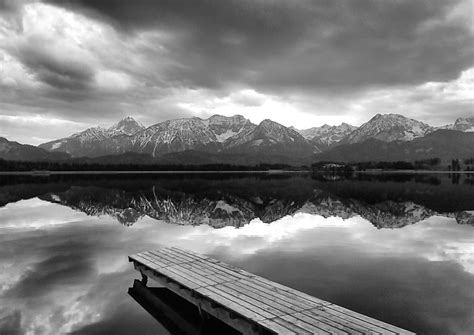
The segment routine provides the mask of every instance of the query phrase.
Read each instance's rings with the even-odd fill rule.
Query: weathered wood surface
[[[414,334],[410,332],[341,307],[255,275],[212,258],[189,251],[176,248],[162,248],[129,256],[129,259],[142,274],[155,280],[194,304],[204,311],[218,318],[244,333],[267,334]]]

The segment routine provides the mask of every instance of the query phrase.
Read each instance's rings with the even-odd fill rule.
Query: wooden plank
[[[155,271],[145,269],[143,272],[176,294],[197,306],[211,315],[226,323],[243,334],[256,335],[262,335],[259,331],[258,323],[252,321],[249,322],[250,319],[236,313],[220,304],[216,304],[213,300],[196,293],[193,291],[175,282],[166,280],[166,277],[160,275],[157,277]]]
[[[192,254],[188,254],[181,250],[177,249],[178,250],[172,249],[173,254],[177,255],[181,255],[185,258],[184,259],[188,260],[190,265],[197,267],[195,268],[200,268],[205,267],[213,273],[219,273],[219,267],[217,267],[210,264],[214,264],[218,261],[212,261],[207,257],[199,256],[199,257]]]
[[[239,283],[245,286],[257,288],[259,290],[273,296],[278,297],[287,302],[302,309],[308,309],[315,308],[321,306],[321,304],[311,301],[309,301],[296,295],[291,291],[284,290],[265,284],[260,283],[253,280],[244,279],[246,280],[240,280],[236,283]]]
[[[201,283],[202,285],[200,286],[209,286],[218,284],[217,282],[202,275],[194,271],[185,268],[180,265],[175,265],[165,268],[170,271],[174,272],[182,276],[186,276],[186,277]]]
[[[178,248],[176,247],[170,247],[169,249],[173,250],[177,252],[191,256],[212,262],[220,262],[217,260],[212,258],[205,255],[194,252],[191,250]]]
[[[158,259],[153,258],[153,259],[143,254],[139,254],[132,256],[132,258],[140,262],[144,262],[144,261],[148,264],[153,264],[153,267],[158,268],[163,268],[169,266],[169,263],[165,263]]]
[[[214,271],[219,274],[233,280],[233,279],[237,280],[238,279],[247,279],[252,278],[244,274],[236,272],[220,266],[219,264],[207,262],[200,261],[195,263],[196,266],[205,268]]]
[[[364,315],[333,304],[325,306],[324,310],[332,314],[337,315],[343,318],[356,324],[361,324],[365,325],[370,329],[381,332],[383,334],[413,334],[397,327],[389,324],[369,317]]]
[[[167,247],[166,252],[175,257],[191,262],[196,260],[196,257],[192,255],[185,252],[178,252],[179,249],[168,248]]]
[[[282,300],[288,299],[289,301],[286,305],[297,305],[300,307],[298,311],[302,309],[307,309],[319,306],[320,305],[312,301],[308,303],[307,299],[300,299],[300,297],[294,295],[292,291],[284,290],[276,290],[275,287],[253,282],[250,280],[256,276],[252,275],[251,277],[245,276],[240,273],[234,272],[222,267],[218,264],[214,263],[210,266],[200,260],[199,263],[190,264],[186,264],[187,268],[196,267],[203,270],[215,270],[214,275],[218,276],[218,271],[223,272],[227,275],[229,275],[228,281],[232,281],[234,279],[245,279],[245,282],[239,282],[244,286],[248,286],[256,288],[260,288],[264,293],[264,295],[271,295],[278,298],[281,298]],[[283,304],[286,302],[280,302]]]
[[[129,260],[135,262],[133,263],[138,263],[146,265],[150,267],[155,267],[155,265],[151,263],[151,262],[146,259],[145,259],[138,255],[132,255],[134,256],[129,256]]]
[[[204,277],[214,281],[216,283],[235,280],[235,279],[223,272],[217,270],[213,268],[205,267],[205,263],[199,262],[191,262],[189,263],[184,263],[180,264],[181,267],[193,272],[197,273]]]
[[[286,312],[294,312],[313,307],[315,307],[314,303],[310,305],[306,304],[307,305],[299,306],[302,308],[297,308],[296,310],[288,311]],[[269,291],[267,294],[262,294],[262,296],[267,296],[267,297],[271,296],[268,293],[273,294],[275,297],[275,293],[278,293],[278,291]],[[288,306],[286,307],[295,306],[290,304],[292,303],[286,303],[285,305],[285,301],[278,301],[284,306]],[[214,266],[211,268],[217,271],[222,271],[223,267],[216,267]],[[195,266],[190,264],[186,264],[186,268],[187,266],[189,270],[190,269],[197,266]],[[242,278],[242,276],[234,276],[235,279]],[[296,298],[292,295],[290,295],[289,299],[293,299]],[[199,270],[203,268],[202,266],[199,266]],[[232,277],[228,279],[230,280],[228,281],[232,281]],[[204,269],[208,270],[210,268],[204,268]],[[217,276],[217,272],[213,274]],[[252,292],[257,293],[255,290]],[[180,265],[184,266],[184,263]],[[283,295],[284,298],[287,295]],[[272,300],[275,300],[274,296]],[[252,275],[253,279],[254,275]],[[278,298],[278,294],[276,297]],[[235,273],[232,274],[235,275]],[[198,258],[201,259],[203,258]]]
[[[275,318],[273,319],[268,319],[261,322],[262,325],[275,332],[278,334],[314,334],[291,323],[285,320],[283,320],[279,318]],[[321,334],[328,334],[326,333],[318,333]]]
[[[266,318],[272,318],[277,316],[267,309],[250,302],[243,299],[238,299],[238,297],[231,292],[220,290],[215,287],[214,286],[203,288],[213,293],[217,296],[221,296],[239,305],[245,306],[247,309],[265,317]],[[201,293],[200,288],[197,292]]]
[[[275,316],[279,316],[284,315],[289,313],[278,306],[278,305],[273,303],[268,300],[262,300],[255,296],[250,294],[250,295],[243,291],[239,291],[227,284],[221,284],[223,285],[218,285],[211,287],[215,290],[231,295],[239,300],[241,300],[267,311]]]
[[[207,284],[193,277],[189,277],[184,275],[179,271],[175,271],[170,267],[157,267],[156,264],[157,260],[149,257],[148,255],[143,255],[143,253],[140,257],[145,260],[150,268],[169,278],[177,281],[192,289],[203,286],[206,286]]]
[[[169,248],[169,251],[177,255],[181,255],[183,257],[187,257],[192,260],[195,261],[202,261],[209,262],[218,261],[212,259],[207,256],[195,253],[190,252],[190,251],[173,247]]]
[[[172,257],[171,257],[163,250],[158,249],[156,250],[152,250],[144,251],[140,254],[145,255],[146,255],[150,257],[153,257],[162,261],[168,264],[176,264],[176,259]]]
[[[168,262],[172,265],[181,264],[181,263],[190,262],[186,260],[176,257],[164,251],[156,250],[150,250],[152,251],[144,252],[151,257],[153,257],[164,260],[164,261]]]
[[[329,305],[330,303],[326,301],[317,298],[296,290],[283,285],[276,282],[273,282],[269,280],[262,277],[254,277],[255,282],[262,285],[267,285],[274,288],[282,290],[282,291],[290,293],[303,301],[311,302],[319,306],[322,305]]]
[[[233,300],[232,297],[225,296],[221,294],[217,293],[213,291],[209,288],[201,288],[197,291],[201,294],[209,298],[215,302],[227,307],[231,309],[236,312],[236,313],[255,321],[259,321],[274,317],[274,316],[270,314],[263,310],[254,309],[254,306],[249,305],[245,303],[238,303]]]
[[[285,314],[290,314],[303,310],[301,309],[281,301],[273,297],[260,294],[253,290],[244,287],[238,286],[233,282],[228,282],[221,285],[224,287],[228,287],[236,291],[246,295],[252,297],[266,305],[271,306],[271,307],[281,311]],[[216,287],[221,287],[220,285]]]
[[[235,279],[233,279],[224,275],[223,274],[218,272],[214,272],[202,266],[197,266],[198,264],[183,263],[180,266],[186,269],[194,271],[207,278],[209,278],[213,280],[218,283],[221,283],[229,281],[235,281]]]
[[[269,280],[209,257],[180,249],[172,247],[143,252],[129,257],[138,270],[165,283],[165,286],[171,287],[190,301],[206,308],[212,315],[220,315],[227,323],[237,325],[242,329],[246,329],[253,333],[258,331],[258,325],[269,331],[281,334],[414,334],[407,331],[338,306],[275,282]],[[242,318],[241,322],[235,322],[236,318]]]
[[[313,309],[309,310],[302,312],[302,313],[312,317],[322,318],[326,323],[331,325],[339,329],[341,329],[351,334],[380,334],[373,331],[368,328],[348,322],[332,314],[330,314],[320,309]]]
[[[203,263],[207,264],[215,269],[219,269],[229,274],[233,274],[237,276],[241,276],[241,278],[255,277],[256,275],[222,262],[211,258],[179,249],[175,248],[172,249],[195,257],[195,259]]]
[[[198,276],[196,272],[189,269],[181,269],[180,267],[186,264],[185,263],[164,266],[161,263],[161,259],[158,259],[155,255],[147,253],[143,253],[134,257],[144,262],[148,265],[154,269],[161,270],[166,268],[168,271],[172,272],[181,277],[186,278],[194,283],[193,287],[199,287],[213,285],[218,284],[218,282],[214,280],[208,278],[204,276]]]
[[[301,313],[297,313],[290,315],[285,315],[281,317],[283,319],[313,333],[325,333],[339,335],[344,335],[348,333],[332,326],[322,321],[315,318],[309,317]]]
[[[197,283],[185,277],[180,276],[168,271],[166,268],[163,268],[158,271],[154,270],[150,270],[156,277],[156,275],[160,275],[165,277],[169,280],[175,281],[176,282],[183,286],[188,288],[191,290],[201,287],[200,283]]]
[[[134,262],[145,265],[146,266],[151,269],[156,270],[158,271],[162,269],[163,267],[148,258],[141,255],[140,256],[136,255],[135,258]]]
[[[189,286],[188,284],[188,287],[192,289],[196,289],[196,288],[208,286],[208,284],[197,279],[196,278],[187,276],[179,271],[174,270],[176,269],[168,268],[164,268],[159,271],[162,273],[172,280],[177,279],[176,281],[180,283],[183,278],[188,282],[192,283],[194,285]]]
[[[313,297],[304,293],[296,291],[286,286],[269,281],[266,279],[244,271],[244,270],[239,269],[222,262],[214,260],[209,266],[217,270],[223,271],[230,275],[243,279],[247,279],[254,278],[258,285],[270,284],[266,286],[272,289],[279,288],[281,289],[280,293],[287,295],[294,299],[298,299],[302,302],[311,302],[311,304],[306,306],[309,308],[316,305],[329,304],[329,303],[319,299]],[[204,257],[200,255],[195,254],[197,259],[201,261],[204,259],[210,260],[208,257]],[[178,250],[183,253],[194,255],[193,253],[175,248],[171,248],[174,250]]]
[[[172,264],[167,263],[163,263],[161,259],[158,259],[143,253],[139,255],[139,258],[143,260],[146,260],[148,264],[152,264],[149,266],[153,266],[154,269],[159,270],[169,267]]]

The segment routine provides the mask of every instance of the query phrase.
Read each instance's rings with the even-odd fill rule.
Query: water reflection
[[[239,176],[217,177],[198,176],[117,178],[118,177],[69,177],[2,179],[0,185],[0,333],[25,334],[168,334],[168,330],[125,293],[137,275],[127,260],[127,255],[165,245],[173,245],[204,253],[262,276],[381,320],[424,334],[471,334],[474,327],[474,231],[469,222],[473,209],[473,187],[463,176],[457,185],[447,177],[410,177],[404,180],[366,176],[359,179],[330,181],[305,176],[287,177]],[[204,213],[197,204],[213,203],[210,207],[213,211],[220,200],[242,211],[246,224],[236,224],[227,212],[215,216],[209,215],[219,229],[207,224],[187,225],[181,217],[198,217]],[[129,208],[139,212],[140,199],[155,201],[163,205],[151,215],[143,211],[133,225],[125,228],[116,223],[122,211]],[[380,227],[395,227],[396,219],[405,220],[403,229],[376,229]],[[404,203],[413,203],[407,216]],[[115,212],[99,211],[95,210],[107,207]],[[467,219],[459,219],[459,213],[466,213]],[[171,210],[172,205],[182,211]]]
[[[257,218],[266,223],[271,223],[283,217],[297,213],[306,213],[328,217],[337,216],[345,219],[359,215],[379,228],[397,228],[416,223],[433,216],[440,215],[455,218],[458,223],[474,225],[474,214],[473,185],[465,182],[458,184],[463,175],[457,174],[455,185],[451,181],[454,176],[418,175],[360,175],[357,179],[341,180],[341,176],[315,176],[311,179],[307,176],[250,176],[211,176],[165,176],[125,178],[95,176],[91,179],[83,176],[69,177],[55,177],[47,183],[37,178],[25,178],[0,187],[0,198],[4,203],[36,196],[43,200],[67,206],[93,216],[109,215],[128,227],[146,216],[174,224],[187,225],[207,224],[215,228],[228,226],[241,227]]]
[[[147,287],[136,279],[128,291],[129,295],[172,334],[195,335],[193,334],[205,335],[218,334],[234,335],[241,334],[208,314],[204,319],[200,316],[198,308],[192,304],[165,288],[161,287]]]

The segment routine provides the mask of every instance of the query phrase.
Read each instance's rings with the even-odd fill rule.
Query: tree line
[[[22,172],[35,171],[258,171],[281,170],[295,169],[289,165],[283,164],[266,164],[248,165],[216,164],[192,165],[170,165],[148,164],[136,164],[132,163],[116,164],[84,163],[63,161],[59,162],[45,161],[38,162],[24,161],[15,161],[0,159],[0,171],[18,171]]]
[[[312,169],[315,170],[349,173],[348,172],[372,170],[423,170],[446,169],[449,171],[474,171],[474,158],[465,159],[464,161],[457,159],[452,160],[449,165],[442,166],[442,162],[440,158],[432,158],[428,159],[418,160],[412,162],[410,161],[368,161],[364,162],[342,163],[326,161],[317,162],[312,165]]]

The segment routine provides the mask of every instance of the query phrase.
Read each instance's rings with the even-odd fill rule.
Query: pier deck
[[[197,306],[204,317],[209,314],[221,320],[244,334],[414,334],[410,332],[341,307],[279,284],[206,256],[189,251],[176,248],[162,248],[129,256],[129,260],[134,264],[135,269],[141,272],[145,280],[149,277]]]

